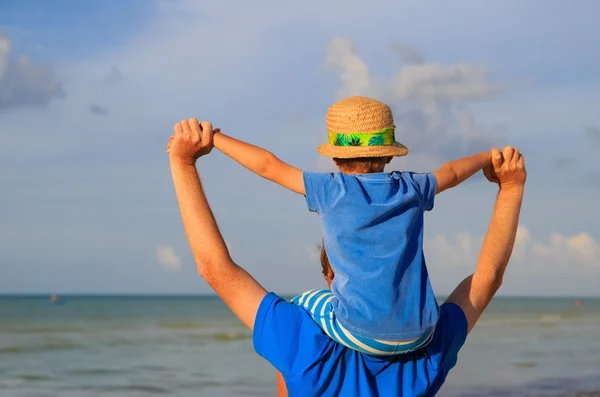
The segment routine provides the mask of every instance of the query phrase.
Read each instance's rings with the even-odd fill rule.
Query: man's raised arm
[[[501,153],[498,149],[492,149],[492,166],[500,187],[491,221],[483,243],[475,272],[464,280],[454,291],[446,301],[459,305],[465,314],[468,322],[468,332],[471,330],[502,284],[503,277],[513,249],[518,225],[526,178],[524,159],[517,149],[505,147]]]
[[[185,230],[199,273],[244,324],[252,330],[259,305],[267,293],[265,289],[243,269],[233,262],[213,215],[203,190],[195,163],[198,158],[209,153],[213,147],[213,129],[210,123],[204,122],[200,125],[196,119],[189,119],[176,124],[174,128],[175,132],[168,145],[168,149],[173,180]]]

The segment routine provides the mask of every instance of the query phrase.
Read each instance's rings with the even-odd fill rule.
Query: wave
[[[227,342],[228,341],[234,341],[251,339],[252,338],[252,334],[248,333],[237,333],[219,332],[221,333],[216,333],[212,335],[215,340]]]
[[[30,327],[0,327],[0,332],[12,334],[12,333],[19,334],[31,334],[54,333],[84,333],[89,331],[89,329],[79,327],[69,326],[32,326]]]
[[[67,350],[79,349],[86,346],[79,343],[73,342],[50,342],[45,344],[37,345],[21,345],[4,347],[0,347],[0,354],[8,354],[31,353],[35,353],[48,351]]]
[[[540,315],[540,321],[543,323],[554,323],[559,322],[563,320],[563,316],[560,314],[542,314],[544,315]]]
[[[538,366],[538,362],[524,361],[522,362],[518,362],[514,363],[514,366],[518,368],[532,368]]]
[[[91,368],[89,369],[82,369],[69,371],[68,374],[73,375],[107,375],[120,374],[124,371],[116,370],[117,369],[100,368]]]
[[[231,342],[244,340],[248,340],[252,338],[252,334],[248,332],[214,332],[216,333],[200,334],[195,334],[187,335],[187,339],[198,341],[196,340],[212,340],[222,342]]]
[[[211,326],[205,323],[191,322],[182,322],[180,323],[161,323],[158,328],[167,329],[183,330],[190,329],[200,329],[209,327]]]
[[[70,391],[91,391],[120,393],[123,392],[138,392],[152,394],[163,394],[172,393],[172,390],[167,389],[162,387],[149,385],[141,385],[132,384],[128,385],[100,385],[96,386],[88,385],[84,386],[64,387],[57,390]]]
[[[53,380],[54,378],[50,376],[46,375],[36,374],[18,374],[13,376],[13,377],[21,380],[30,382],[41,381],[46,381]]]
[[[571,317],[571,316],[560,313],[548,313],[546,314],[532,315],[528,317],[524,317],[484,318],[478,323],[478,327],[488,327],[507,326],[511,327],[518,326],[529,326],[550,325],[562,322],[565,320],[571,320],[578,323],[582,322],[582,319],[576,319]]]

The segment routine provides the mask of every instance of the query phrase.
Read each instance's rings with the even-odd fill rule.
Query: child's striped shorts
[[[328,290],[310,290],[297,296],[292,299],[292,303],[303,307],[330,338],[339,343],[349,348],[366,354],[378,356],[388,356],[408,353],[419,349],[428,344],[431,339],[433,334],[433,330],[422,337],[414,340],[404,341],[389,341],[366,338],[354,335],[339,323],[332,308],[331,301],[335,296]]]

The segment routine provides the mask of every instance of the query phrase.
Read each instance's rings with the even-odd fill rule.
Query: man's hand
[[[214,146],[213,141],[213,128],[211,122],[205,122],[199,123],[195,117],[188,120],[183,120],[174,126],[174,133],[171,137],[167,146],[167,150],[171,160],[175,160],[193,166],[198,158],[209,153]]]
[[[501,152],[496,148],[492,148],[492,170],[491,170],[496,177],[501,188],[523,187],[526,181],[526,177],[527,175],[523,156],[520,153],[518,149],[506,145]]]

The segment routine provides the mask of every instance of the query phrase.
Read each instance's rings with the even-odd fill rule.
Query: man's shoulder
[[[456,363],[457,357],[459,351],[465,343],[468,331],[468,325],[466,317],[462,309],[456,304],[447,302],[441,305],[439,319],[431,341],[426,348],[427,355],[435,359],[439,365],[445,369],[445,372],[449,371]]]
[[[264,327],[264,323],[274,321],[274,312],[277,312],[277,316],[296,316],[299,314],[293,304],[277,294],[269,292],[264,297],[260,304],[256,315],[254,332],[260,331]]]
[[[253,342],[255,350],[259,355],[267,360],[280,372],[287,378],[293,374],[301,373],[307,368],[322,359],[322,350],[329,344],[335,343],[329,338],[313,320],[311,316],[302,308],[273,293],[269,293],[263,299],[258,309],[253,332]]]
[[[254,334],[264,332],[266,327],[278,328],[280,323],[284,326],[291,324],[305,328],[312,329],[320,331],[321,329],[314,321],[310,315],[304,309],[281,296],[270,291],[262,300],[257,312],[255,321]]]
[[[260,356],[268,355],[270,350],[276,349],[280,354],[286,354],[286,349],[292,344],[296,350],[300,344],[307,348],[312,344],[316,345],[329,338],[322,331],[312,318],[303,308],[288,301],[275,293],[270,292],[263,299],[257,312],[253,333],[253,340],[255,349]]]

